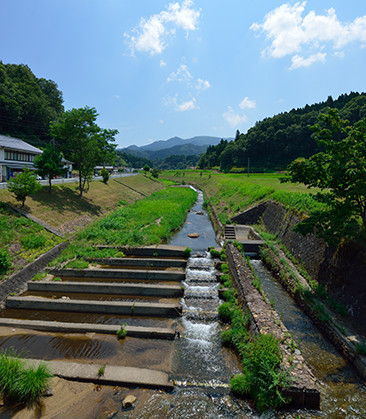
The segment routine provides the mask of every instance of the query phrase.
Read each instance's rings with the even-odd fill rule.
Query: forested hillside
[[[340,110],[341,117],[349,120],[351,124],[366,116],[366,93],[352,93],[339,96],[335,101],[330,95],[326,101],[279,114],[256,123],[246,134],[237,135],[234,141],[227,142],[223,140],[216,146],[210,146],[199,162],[199,168],[209,168],[220,165],[221,170],[227,171],[234,167],[246,167],[250,158],[250,167],[254,170],[281,170],[286,168],[289,163],[298,157],[308,157],[320,151],[315,141],[312,137],[312,133],[308,126],[317,122],[318,114],[328,108],[336,108]]]
[[[36,77],[27,65],[19,64],[3,64],[0,60],[0,133],[20,138],[36,146],[42,146],[47,144],[51,138],[49,125],[50,121],[57,119],[64,111],[62,92],[58,90],[58,86],[54,81]]]

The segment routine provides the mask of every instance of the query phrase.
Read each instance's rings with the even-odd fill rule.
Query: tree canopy
[[[0,60],[0,131],[2,134],[9,135],[23,139],[37,147],[47,145],[51,139],[49,126],[50,122],[60,116],[64,112],[62,94],[57,85],[54,81],[36,77],[27,65],[19,64],[3,64]]]
[[[49,185],[49,193],[51,193],[51,182],[54,177],[61,175],[64,171],[62,161],[62,154],[50,143],[43,151],[43,153],[35,157],[34,164],[36,168],[39,175],[43,177],[48,177]]]
[[[119,132],[117,130],[103,129],[96,124],[96,120],[98,115],[95,108],[85,107],[67,111],[60,117],[58,121],[51,123],[51,134],[57,138],[63,140],[63,150],[66,157],[76,164],[79,174],[79,186],[80,196],[82,196],[83,192],[88,190],[89,182],[93,173],[93,170],[96,165],[103,165],[114,162],[115,156],[114,136]]]
[[[330,95],[326,101],[279,114],[256,123],[247,133],[238,135],[238,130],[234,141],[227,142],[223,148],[223,142],[215,146],[209,147],[199,162],[199,168],[203,169],[218,166],[227,171],[232,167],[247,167],[249,157],[254,170],[260,171],[267,170],[284,170],[291,161],[300,156],[306,158],[321,151],[323,147],[317,143],[309,126],[314,125],[320,112],[324,112],[329,108],[338,108],[342,118],[346,118],[352,124],[366,116],[366,94],[352,93],[339,96],[335,101]]]
[[[292,162],[288,168],[289,181],[303,183],[310,188],[318,188],[322,191],[314,195],[315,199],[324,204],[323,209],[311,212],[305,220],[297,226],[296,230],[303,234],[314,232],[320,237],[324,238],[329,244],[336,245],[343,238],[350,238],[365,237],[366,233],[366,117],[352,125],[349,121],[341,118],[337,109],[331,109],[327,113],[319,115],[319,122],[311,127],[317,143],[324,151],[318,153],[307,159],[299,158]]]

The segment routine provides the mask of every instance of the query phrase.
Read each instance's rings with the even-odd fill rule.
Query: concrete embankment
[[[57,376],[63,378],[76,381],[90,382],[108,385],[129,386],[151,388],[158,388],[168,390],[174,389],[174,384],[169,378],[167,373],[160,371],[142,368],[125,367],[116,365],[111,365],[89,364],[72,362],[56,361],[48,361],[47,363],[52,373]],[[26,364],[35,366],[44,361],[32,359],[27,359]],[[102,375],[99,373],[101,368],[104,370]]]
[[[38,292],[54,292],[75,293],[102,294],[138,296],[174,297],[181,297],[184,291],[182,287],[177,285],[165,285],[143,284],[121,284],[115,283],[81,282],[31,281],[28,284],[28,290]]]
[[[116,302],[112,301],[106,302],[98,301],[76,300],[56,300],[37,297],[8,297],[6,304],[7,308],[56,311],[83,312],[107,314],[119,314],[135,316],[155,316],[162,317],[166,316],[173,317],[179,317],[182,313],[182,307],[175,304],[132,302]]]
[[[97,248],[104,249],[113,248],[123,252],[126,256],[143,257],[150,257],[159,258],[163,257],[174,258],[181,258],[186,259],[187,257],[184,246],[160,245],[155,245],[144,247],[119,247],[113,246],[101,245]]]
[[[0,318],[0,326],[18,329],[30,329],[42,331],[62,333],[92,333],[111,334],[115,335],[121,326],[102,324],[76,323],[51,321],[29,320],[6,318]],[[147,327],[139,326],[130,326],[126,325],[124,327],[130,337],[154,339],[167,339],[172,340],[177,336],[177,332],[175,330],[168,328]]]

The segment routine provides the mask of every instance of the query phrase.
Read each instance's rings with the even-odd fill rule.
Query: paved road
[[[79,178],[75,177],[76,178],[70,178],[66,179],[66,178],[53,179],[52,182],[53,186],[54,184],[67,183],[78,182]],[[122,173],[120,174],[112,175],[111,178],[116,178],[133,176],[139,174],[137,173]],[[4,189],[8,186],[6,182],[2,182],[1,184],[0,182],[0,189]],[[48,180],[42,180],[38,182],[42,185],[48,185]],[[93,180],[100,180],[103,178],[100,176],[96,176],[98,177],[93,177]]]

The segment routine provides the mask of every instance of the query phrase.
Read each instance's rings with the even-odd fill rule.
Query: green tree
[[[43,177],[48,176],[49,186],[48,192],[51,193],[51,182],[54,177],[61,175],[64,171],[62,162],[62,154],[50,143],[43,151],[41,155],[36,156],[34,160],[34,164],[37,169],[38,174]]]
[[[149,165],[146,164],[143,168],[144,173],[145,171],[145,177],[147,174],[150,170],[150,169]]]
[[[110,177],[109,171],[104,167],[103,168],[99,173],[102,177],[104,183],[107,184]]]
[[[305,220],[297,226],[296,230],[303,234],[314,231],[320,237],[326,240],[330,245],[337,245],[342,238],[354,238],[360,235],[365,236],[366,228],[366,117],[352,125],[346,120],[341,119],[336,109],[331,109],[325,114],[320,115],[319,122],[311,127],[318,145],[324,150],[307,159],[301,158],[295,160],[288,166],[289,181],[305,183],[309,188],[316,187],[322,190],[314,195],[315,199],[323,204],[322,209],[311,212]]]
[[[21,202],[23,208],[27,196],[32,195],[42,187],[37,181],[35,173],[28,169],[24,169],[24,171],[17,174],[9,180],[7,186],[9,191],[15,195],[16,200]]]
[[[160,171],[159,169],[155,168],[153,168],[151,172],[151,176],[157,179],[159,177]]]
[[[113,162],[115,155],[115,145],[111,144],[114,140],[114,136],[119,132],[116,130],[102,129],[95,123],[98,115],[95,108],[83,107],[85,108],[73,109],[65,112],[59,120],[51,123],[51,133],[53,136],[63,140],[65,147],[64,151],[68,158],[76,164],[79,174],[79,188],[80,196],[82,196],[83,192],[88,190],[89,182],[92,177],[94,167],[98,164],[104,164]]]

